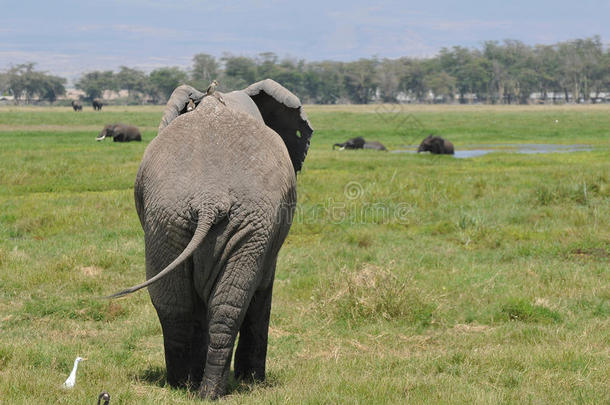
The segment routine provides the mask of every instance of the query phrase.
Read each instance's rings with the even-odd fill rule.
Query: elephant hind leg
[[[154,285],[149,288],[152,300],[162,327],[163,334],[167,375],[167,381],[170,386],[179,388],[198,387],[202,379],[207,351],[207,323],[205,306],[193,289],[189,282],[193,264],[190,259],[183,264],[183,268],[168,277],[167,286]],[[170,254],[169,257],[173,257],[177,254]]]
[[[163,329],[165,357],[167,372],[167,381],[170,386],[178,388],[197,388],[201,381],[205,364],[207,331],[197,315],[184,313],[178,314],[174,313],[170,316],[164,316],[159,313],[159,318]]]
[[[225,267],[221,272],[211,296],[208,313],[209,323],[209,342],[205,370],[200,392],[201,397],[209,399],[215,399],[225,394],[228,380],[233,349],[237,334],[244,319],[251,299],[256,289],[256,285],[260,280],[260,271],[264,244],[251,235],[242,234],[237,237],[241,240],[233,244],[232,255],[227,261]]]
[[[167,381],[169,385],[175,388],[186,388],[199,385],[200,377],[203,375],[203,365],[205,361],[205,352],[203,353],[197,349],[205,343],[202,341],[197,341],[196,337],[201,337],[200,328],[194,320],[192,316],[185,314],[178,314],[174,313],[172,317],[159,314],[159,317],[163,331],[163,342],[165,350],[165,364],[167,368]],[[200,370],[193,370],[194,361],[198,356],[201,363]],[[194,380],[197,376],[199,379]]]
[[[263,381],[265,378],[265,368],[268,338],[268,330],[272,297],[272,282],[266,289],[260,290],[255,293],[250,303],[244,320],[240,328],[238,344],[235,356],[235,360],[234,371],[236,379]]]

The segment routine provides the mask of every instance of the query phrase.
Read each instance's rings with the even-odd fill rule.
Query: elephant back
[[[274,188],[287,189],[296,185],[296,178],[289,155],[281,138],[260,120],[243,111],[229,108],[213,97],[204,97],[195,110],[186,114],[179,115],[160,131],[159,136],[155,137],[146,149],[141,168],[153,167],[153,171],[158,172],[159,181],[172,183],[187,178],[191,181],[202,183],[201,187],[244,188],[261,189],[272,184]]]

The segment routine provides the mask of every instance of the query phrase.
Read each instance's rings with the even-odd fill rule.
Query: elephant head
[[[453,144],[449,141],[437,136],[431,134],[422,141],[419,146],[417,151],[418,153],[427,151],[433,154],[454,154],[454,148]]]
[[[96,138],[97,141],[101,141],[105,139],[108,135],[108,137],[113,137],[114,135],[114,129],[116,125],[117,124],[107,124],[109,125],[105,125],[101,132],[100,132]]]
[[[189,86],[178,86],[168,101],[157,135],[147,147],[137,174],[134,190],[137,213],[144,231],[147,281],[113,295],[118,297],[147,287],[163,330],[168,381],[170,385],[198,387],[203,398],[216,398],[225,393],[235,341],[239,332],[234,368],[236,378],[264,379],[271,294],[278,252],[290,228],[296,202],[296,174],[302,167],[313,131],[297,97],[273,80],[264,80],[239,91],[209,96]],[[198,106],[187,112],[190,101]]]

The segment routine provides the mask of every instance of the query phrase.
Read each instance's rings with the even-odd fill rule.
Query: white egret
[[[72,388],[75,386],[76,380],[76,375],[79,362],[86,359],[81,357],[77,357],[74,362],[74,365],[72,370],[69,376],[63,384],[62,387],[65,388]]]

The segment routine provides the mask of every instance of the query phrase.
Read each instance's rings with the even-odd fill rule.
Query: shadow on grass
[[[238,380],[231,374],[228,382],[226,395],[246,395],[260,388],[269,388],[279,385],[278,378],[273,375],[268,374],[265,381]],[[155,386],[163,388],[170,388],[167,382],[167,373],[165,367],[155,366],[151,366],[135,375],[135,378],[139,381]],[[197,393],[198,389],[191,389],[181,388],[181,390]]]
[[[265,389],[275,387],[280,384],[279,380],[274,374],[267,373],[266,379],[263,381],[254,381],[250,379],[246,380],[236,380],[233,375],[230,376],[227,388],[227,396],[234,395],[246,395],[260,389]]]
[[[165,387],[167,379],[167,373],[165,367],[156,366],[152,366],[147,369],[134,376],[137,380],[156,386],[161,387]]]

